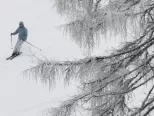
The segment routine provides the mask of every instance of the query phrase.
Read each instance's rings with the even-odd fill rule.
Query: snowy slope
[[[36,50],[38,49],[33,48],[25,43],[22,48],[23,54],[18,57],[14,58],[16,59],[6,61],[5,58],[10,55],[12,51],[8,46],[7,50],[5,49],[1,45],[1,49],[3,54],[0,55],[0,116],[38,116],[39,112],[43,109],[47,108],[48,107],[56,101],[65,98],[64,94],[71,94],[73,89],[73,87],[69,88],[65,90],[65,93],[63,92],[64,87],[62,86],[57,86],[57,89],[51,91],[50,92],[48,87],[39,82],[37,82],[33,79],[24,78],[22,74],[22,72],[28,68],[29,68],[34,65],[32,61],[33,61],[31,57],[32,53],[35,53],[37,57],[42,57],[44,56],[49,58],[62,60],[71,59],[79,57],[79,52],[77,48],[73,47],[74,45],[66,41],[61,42],[64,44],[59,44],[58,39],[57,42],[53,41],[55,45],[44,43],[41,45],[42,51]],[[9,40],[6,40],[6,43],[9,43]],[[12,38],[16,39],[16,36]],[[40,42],[36,41],[38,42],[33,42],[35,43]],[[60,38],[59,41],[61,41]],[[78,52],[78,57],[77,55]],[[63,84],[58,84],[61,85]]]
[[[37,0],[25,0],[27,1],[16,0],[12,1],[8,0],[4,0],[0,6],[0,15],[1,13],[0,28],[1,31],[0,36],[0,94],[0,116],[37,116],[41,115],[41,110],[49,107],[57,101],[61,99],[65,99],[66,92],[68,95],[72,93],[71,91],[74,87],[66,89],[64,94],[63,86],[57,86],[56,90],[49,91],[49,87],[43,84],[32,79],[24,78],[21,72],[34,65],[31,58],[31,54],[30,49],[34,53],[39,57],[46,57],[58,60],[78,58],[81,56],[79,50],[76,45],[68,41],[63,39],[63,33],[56,29],[55,27],[59,25],[59,24],[63,22],[51,8],[51,1],[45,0],[47,1]],[[28,41],[38,47],[42,49],[42,52],[36,49],[25,43],[22,48],[23,54],[19,57],[18,57],[11,61],[7,61],[4,59],[12,53],[10,39],[10,33],[14,31],[18,26],[18,22],[22,20],[25,22],[25,26],[28,28],[29,32]],[[15,44],[18,36],[13,36],[13,47]],[[63,84],[58,84],[61,85]]]

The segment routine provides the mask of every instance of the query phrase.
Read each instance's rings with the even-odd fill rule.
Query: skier
[[[20,54],[20,50],[21,46],[24,42],[25,41],[27,40],[28,32],[27,28],[25,27],[23,22],[21,22],[23,21],[19,22],[19,26],[16,30],[15,32],[11,33],[11,36],[14,35],[18,34],[18,40],[15,46],[13,51],[12,56],[15,56]]]

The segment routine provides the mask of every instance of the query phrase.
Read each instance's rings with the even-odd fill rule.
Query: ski
[[[13,56],[8,60],[11,60],[20,55],[22,52],[17,55]]]
[[[20,55],[22,52],[17,55],[11,56],[5,59],[7,60],[11,60]]]
[[[6,58],[6,60],[8,60],[13,56],[9,56],[11,57]]]

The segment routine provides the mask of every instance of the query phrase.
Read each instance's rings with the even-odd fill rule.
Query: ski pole
[[[42,50],[37,47],[26,41],[25,42],[38,49],[41,51]]]
[[[13,49],[12,44],[12,34],[11,37],[11,49]]]

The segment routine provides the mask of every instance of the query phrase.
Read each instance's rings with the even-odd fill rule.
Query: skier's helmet
[[[19,26],[24,26],[24,24],[21,20],[19,23]]]

